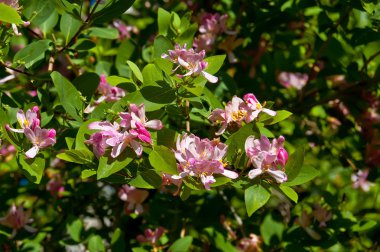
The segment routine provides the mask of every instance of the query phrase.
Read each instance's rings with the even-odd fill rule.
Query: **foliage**
[[[52,1],[0,0],[0,177],[2,188],[0,214],[0,251],[40,251],[45,250],[96,251],[376,251],[379,245],[379,182],[380,68],[380,3],[361,0],[341,1],[266,1],[208,1],[56,0]]]

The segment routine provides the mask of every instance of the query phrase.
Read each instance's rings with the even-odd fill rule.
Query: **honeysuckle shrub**
[[[375,1],[179,1],[94,0],[90,1],[59,0],[45,1],[0,0],[0,182],[0,247],[2,251],[319,251],[375,251],[379,246],[379,178],[380,150],[379,121],[380,5]]]

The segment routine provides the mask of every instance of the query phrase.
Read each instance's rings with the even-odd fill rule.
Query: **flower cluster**
[[[158,242],[162,235],[164,234],[165,230],[163,227],[159,227],[154,230],[154,231],[151,229],[147,229],[144,231],[144,235],[138,235],[136,239],[141,243],[148,243],[153,246],[155,246]]]
[[[123,40],[131,38],[131,33],[138,34],[139,32],[138,28],[136,26],[130,25],[126,25],[122,20],[118,19],[117,19],[112,22],[113,26],[118,30],[119,34],[119,35],[118,39],[122,41]]]
[[[143,208],[142,204],[146,199],[149,195],[148,191],[146,190],[138,189],[133,186],[130,186],[126,184],[122,186],[119,190],[118,195],[121,200],[127,202],[126,213],[130,213],[133,209],[135,214],[140,214],[143,212]]]
[[[97,89],[101,96],[95,101],[93,106],[89,105],[85,110],[84,112],[87,113],[91,113],[96,107],[97,106],[104,101],[109,102],[114,102],[119,100],[125,96],[126,94],[124,90],[120,88],[112,86],[106,81],[106,77],[103,73],[100,77],[100,81],[99,85]]]
[[[215,182],[214,174],[219,174],[234,179],[238,177],[237,173],[224,168],[225,166],[222,161],[227,151],[227,146],[217,140],[202,139],[192,134],[190,135],[184,134],[181,140],[181,136],[178,136],[176,144],[176,150],[174,151],[175,157],[178,162],[177,164],[179,175],[171,176],[175,179],[180,179],[188,176],[192,176],[200,178],[202,183],[207,190],[210,190],[210,185]]]
[[[247,155],[249,159],[249,164],[251,164],[255,167],[248,174],[248,178],[252,179],[264,173],[269,173],[278,183],[282,183],[287,180],[287,176],[283,170],[286,163],[288,159],[288,154],[284,147],[285,138],[281,136],[277,139],[273,139],[272,144],[267,137],[263,136],[259,139],[255,139],[255,136],[251,136],[246,139],[245,146],[245,150]]]
[[[194,47],[198,50],[203,50],[210,51],[215,41],[220,34],[227,31],[226,23],[228,19],[228,14],[221,15],[218,13],[213,14],[211,13],[204,13],[201,17],[201,23],[199,28],[199,32],[201,33],[198,37],[194,38],[194,44],[193,42]]]
[[[129,108],[129,112],[123,112],[119,114],[120,123],[116,122],[111,123],[107,121],[101,122],[92,122],[87,128],[99,131],[92,134],[89,140],[86,141],[87,144],[92,144],[94,153],[97,158],[104,155],[107,147],[112,147],[111,157],[116,158],[124,151],[126,147],[131,147],[139,157],[142,153],[143,148],[141,142],[149,144],[152,144],[152,136],[146,128],[152,128],[150,129],[160,130],[163,126],[160,120],[153,120],[147,121],[144,104],[138,106],[134,104],[130,104]]]
[[[178,78],[182,78],[186,76],[194,76],[203,75],[209,82],[214,83],[218,82],[218,78],[210,74],[205,71],[208,65],[208,62],[204,61],[205,55],[205,51],[203,50],[198,53],[193,50],[195,49],[186,49],[186,43],[181,47],[178,43],[175,47],[175,50],[169,50],[167,54],[162,54],[161,58],[168,59],[178,66],[172,71],[175,72],[181,66],[188,73],[182,74],[177,74]]]
[[[258,236],[252,233],[248,236],[250,237],[245,237],[240,240],[238,245],[237,247],[238,251],[247,252],[255,252],[262,251],[261,248],[262,241],[261,237]]]
[[[235,95],[232,100],[228,102],[224,109],[216,109],[212,111],[208,119],[215,124],[222,124],[221,128],[216,132],[216,135],[220,135],[224,133],[228,126],[236,126],[241,127],[243,122],[248,123],[252,121],[258,117],[259,113],[264,112],[271,116],[275,116],[276,112],[272,110],[263,107],[256,97],[251,93],[244,95],[243,100]]]
[[[9,125],[5,125],[6,129],[18,133],[23,133],[34,146],[25,153],[27,158],[33,158],[38,154],[39,150],[50,146],[56,143],[56,133],[55,129],[41,129],[40,124],[40,118],[39,109],[36,105],[32,109],[28,109],[25,114],[21,108],[17,113],[17,119],[22,129],[14,129],[9,127]]]
[[[360,170],[357,172],[351,175],[352,187],[356,189],[359,188],[363,191],[366,192],[370,191],[371,186],[373,186],[373,184],[371,182],[367,181],[368,173],[369,175],[369,170],[367,169],[363,169],[365,170]]]
[[[307,74],[287,72],[281,72],[277,77],[277,81],[283,86],[286,88],[292,88],[292,87],[298,90],[301,90],[306,84],[309,78],[309,77]]]
[[[13,229],[13,233],[12,233],[11,237],[15,237],[17,230],[24,228],[30,232],[34,232],[38,231],[36,229],[32,227],[27,225],[31,220],[29,218],[31,214],[31,209],[25,212],[23,208],[23,205],[21,203],[17,208],[15,204],[14,203],[9,210],[6,216],[0,218],[0,224],[8,227]]]

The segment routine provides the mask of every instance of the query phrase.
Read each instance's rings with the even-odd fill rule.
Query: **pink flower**
[[[38,154],[39,150],[55,144],[56,140],[55,137],[56,133],[54,129],[40,129],[40,118],[39,109],[36,105],[31,109],[27,110],[26,114],[20,109],[17,113],[16,117],[22,129],[16,129],[10,128],[8,124],[4,127],[8,130],[18,133],[23,133],[34,146],[25,153],[27,158],[33,158]]]
[[[120,88],[111,86],[106,80],[106,78],[104,74],[103,73],[100,77],[100,82],[97,90],[102,95],[94,102],[94,106],[89,105],[85,110],[85,113],[91,113],[95,108],[98,105],[104,101],[108,102],[112,102],[117,101],[124,97],[126,94],[124,90]]]
[[[249,163],[253,164],[254,168],[248,173],[248,177],[252,179],[264,173],[269,173],[278,183],[282,183],[287,180],[287,176],[283,170],[289,156],[283,146],[285,138],[281,136],[277,139],[273,139],[272,144],[267,137],[263,136],[259,139],[255,139],[255,136],[251,136],[246,139],[245,145],[245,149],[246,153],[249,158]]]
[[[262,241],[260,237],[254,234],[250,234],[249,238],[246,237],[240,240],[238,245],[237,248],[239,251],[246,252],[256,252],[261,251],[261,245]]]
[[[216,135],[222,135],[229,125],[230,127],[232,123],[240,127],[243,121],[244,122],[248,123],[253,120],[251,120],[251,109],[247,105],[240,97],[234,96],[231,101],[228,102],[224,109],[216,109],[212,111],[209,117],[209,120],[217,124],[222,124],[221,128],[216,133]]]
[[[18,133],[24,133],[25,128],[31,128],[29,129],[33,130],[38,126],[40,126],[40,119],[39,108],[35,105],[32,109],[28,109],[26,113],[24,113],[21,109],[16,113],[17,120],[22,129],[15,129],[8,127],[7,128],[12,131]]]
[[[320,205],[318,204],[317,204],[313,207],[315,207],[313,214],[316,220],[320,223],[319,226],[320,227],[326,227],[326,222],[332,219],[332,213],[328,211]]]
[[[138,34],[139,32],[138,28],[135,26],[130,25],[126,25],[124,22],[119,19],[117,19],[113,21],[113,25],[119,32],[119,40],[123,40],[131,38],[131,33],[133,33]]]
[[[205,13],[201,18],[201,24],[199,28],[199,32],[202,33],[209,33],[217,35],[219,34],[227,31],[227,27],[226,24],[228,19],[228,15],[227,14],[221,15],[218,13],[213,14],[209,13]]]
[[[163,126],[161,120],[153,120],[147,121],[145,113],[145,107],[143,103],[139,106],[134,104],[130,104],[129,111],[130,112],[120,113],[120,117],[122,120],[120,124],[123,127],[132,128],[134,132],[138,134],[138,138],[142,141],[151,144],[152,142],[151,135],[145,128],[145,127],[157,130],[161,130]]]
[[[51,193],[51,195],[61,198],[65,190],[64,185],[63,187],[62,179],[59,173],[54,175],[53,176],[48,182],[45,189]]]
[[[23,228],[29,232],[34,232],[38,231],[36,229],[32,227],[27,225],[31,220],[29,218],[31,214],[31,209],[27,210],[29,211],[24,212],[23,208],[23,204],[19,205],[17,208],[15,204],[13,204],[10,209],[8,213],[5,217],[0,218],[0,224],[8,227],[13,229],[13,231],[11,237],[12,238],[15,236],[17,231]]]
[[[2,144],[0,150],[0,156],[4,157],[2,158],[4,159],[0,159],[1,161],[5,161],[5,162],[9,161],[13,158],[15,153],[16,153],[16,149],[13,145],[9,144]]]
[[[105,150],[109,145],[105,142],[109,139],[116,137],[120,134],[119,131],[119,126],[115,121],[113,125],[109,122],[94,122],[89,124],[88,128],[91,129],[98,130],[102,130],[99,132],[93,133],[90,137],[90,139],[85,141],[86,144],[92,144],[93,146],[93,151],[96,157],[99,158],[104,155],[105,151]]]
[[[213,45],[215,41],[216,37],[214,34],[210,33],[204,33],[206,34],[201,34],[197,37],[195,37],[193,43],[193,47],[197,49],[199,51],[203,50],[207,51],[211,51]]]
[[[203,75],[209,82],[214,83],[218,82],[218,78],[210,74],[205,71],[208,65],[208,63],[203,60],[205,56],[205,51],[203,50],[197,53],[192,49],[187,50],[185,43],[182,48],[178,43],[175,47],[175,50],[168,50],[169,55],[163,53],[161,57],[169,60],[178,66],[172,71],[176,71],[180,66],[184,70],[189,72],[182,74],[176,75],[180,78],[187,76],[194,76]]]
[[[134,186],[130,186],[126,184],[121,187],[118,193],[119,198],[123,201],[127,202],[128,204],[126,210],[129,214],[133,209],[135,214],[140,214],[143,212],[143,208],[142,203],[146,200],[149,195],[149,193],[147,190],[143,190],[135,188]]]
[[[365,192],[368,192],[373,184],[366,180],[368,176],[369,170],[367,169],[364,170],[360,170],[356,173],[351,175],[351,181],[353,182],[352,187],[355,188],[359,188]]]
[[[266,113],[271,116],[275,116],[277,114],[275,111],[268,109],[264,108],[254,95],[251,93],[247,93],[249,94],[244,95],[243,99],[247,104],[253,111],[251,115],[251,116],[253,119],[252,120],[258,116],[260,112],[262,112]]]
[[[222,160],[227,151],[227,146],[217,140],[210,141],[209,139],[201,139],[193,134],[189,135],[185,134],[182,137],[178,136],[176,146],[174,153],[178,163],[177,163],[179,174],[179,176],[175,175],[171,177],[175,179],[180,179],[189,176],[198,177],[206,189],[210,191],[210,185],[215,182],[214,174],[219,174],[234,179],[238,177],[238,173],[225,169]]]
[[[252,121],[258,117],[259,113],[264,112],[272,116],[276,115],[276,112],[272,110],[264,108],[259,102],[253,94],[250,93],[243,96],[244,100],[236,96],[233,97],[231,101],[228,102],[224,109],[216,109],[212,111],[208,119],[215,124],[222,124],[220,129],[216,133],[216,135],[220,135],[224,133],[228,126],[236,126],[241,127],[243,122],[248,123]]]
[[[154,231],[150,229],[145,229],[144,234],[145,235],[139,235],[135,238],[141,243],[148,243],[152,245],[152,246],[156,245],[156,244],[160,238],[163,234],[165,230],[163,227],[159,227],[154,230]]]
[[[150,133],[145,127],[160,130],[163,126],[160,120],[152,120],[148,121],[146,117],[144,104],[138,106],[132,103],[128,112],[123,112],[119,114],[121,121],[119,125],[117,122],[112,123],[108,122],[95,122],[90,124],[89,129],[101,130],[100,131],[92,134],[89,140],[86,141],[87,144],[92,144],[94,153],[98,157],[103,156],[107,147],[112,147],[111,157],[116,158],[128,147],[132,148],[138,156],[142,156],[143,147],[138,140],[139,140],[145,143],[152,144],[152,138]]]
[[[27,158],[33,158],[38,154],[39,150],[50,146],[56,143],[56,131],[53,129],[42,129],[38,126],[37,125],[33,131],[31,128],[25,128],[24,131],[25,136],[26,136],[33,145],[34,146],[25,153]]]
[[[277,80],[280,84],[286,88],[292,88],[292,87],[298,90],[301,90],[306,84],[309,78],[307,74],[298,73],[286,72],[282,72],[278,75]]]
[[[119,134],[115,137],[105,140],[108,145],[113,147],[111,153],[111,157],[115,158],[119,156],[125,149],[126,147],[130,147],[134,150],[138,157],[142,155],[143,148],[141,144],[137,141],[135,139],[139,136],[139,132],[130,131],[124,131],[123,133]]]

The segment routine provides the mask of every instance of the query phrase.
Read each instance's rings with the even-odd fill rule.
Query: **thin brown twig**
[[[189,132],[190,132],[190,121],[189,108],[190,104],[188,100],[187,99],[185,104],[186,122],[186,131]]]
[[[308,76],[308,80],[305,86],[306,86],[311,80],[316,78],[318,73],[320,70],[318,67],[319,60],[327,48],[327,47],[332,39],[334,34],[337,30],[341,23],[349,17],[349,13],[351,12],[352,8],[349,8],[345,14],[346,15],[341,16],[339,20],[336,23],[330,30],[328,33],[328,37],[327,38],[324,42],[319,49],[315,58],[315,60],[311,68]],[[304,89],[305,91],[304,87],[301,91],[300,100],[301,101],[303,100],[304,96]]]
[[[71,46],[75,41],[79,35],[83,32],[83,30],[87,28],[89,24],[89,22],[94,13],[101,1],[102,0],[97,0],[89,14],[86,19],[82,24],[78,30],[70,40],[63,48],[58,51],[58,53],[61,53]]]
[[[377,52],[368,58],[369,59],[365,61],[363,67],[361,71],[362,72],[367,69],[368,66],[370,62],[376,58],[376,57],[380,56],[380,51]]]
[[[19,73],[29,76],[31,76],[33,75],[29,73],[24,71],[20,70],[19,69],[8,66],[2,62],[0,62],[0,65],[11,70],[16,72]]]

